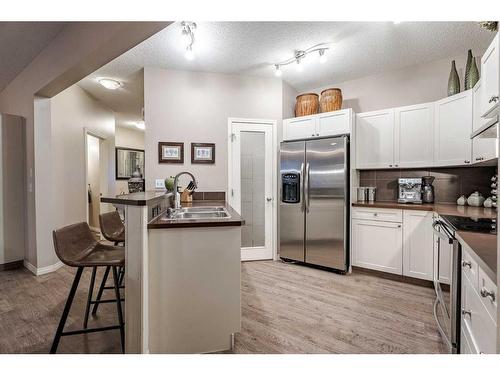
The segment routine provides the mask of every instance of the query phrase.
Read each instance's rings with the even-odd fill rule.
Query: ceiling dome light
[[[275,75],[276,77],[280,77],[282,76],[282,72],[280,68],[280,66],[281,65],[277,64],[275,66]]]
[[[327,61],[327,57],[325,53],[325,50],[321,49],[320,51],[319,49],[319,62],[322,64],[326,62]]]
[[[101,78],[97,80],[99,84],[100,84],[107,89],[111,90],[115,90],[122,86],[122,83],[116,80],[107,78]]]
[[[193,60],[194,58],[194,53],[191,45],[190,45],[186,47],[186,49],[185,56],[187,60]]]
[[[135,124],[136,127],[141,130],[145,130],[145,122],[143,121],[137,121]]]

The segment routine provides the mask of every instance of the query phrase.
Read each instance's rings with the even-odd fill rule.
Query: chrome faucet
[[[186,174],[190,176],[194,185],[195,190],[197,188],[197,184],[196,179],[192,173],[185,171],[177,174],[174,179],[174,185],[173,189],[174,191],[174,208],[177,209],[181,208],[180,195],[178,191],[178,180],[180,176]]]

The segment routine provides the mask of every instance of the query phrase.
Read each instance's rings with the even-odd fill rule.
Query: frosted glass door
[[[243,248],[248,247],[265,246],[265,151],[265,134],[257,132],[241,132],[241,214],[245,219],[245,224],[242,228],[242,241],[241,245]]]
[[[273,207],[274,203],[273,184],[273,172],[275,168],[275,162],[273,162],[273,125],[245,122],[232,122],[231,127],[231,133],[229,171],[229,202],[234,209],[239,212],[245,222],[241,229],[241,260],[260,260],[273,258]]]

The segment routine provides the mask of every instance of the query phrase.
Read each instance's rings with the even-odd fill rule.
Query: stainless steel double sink
[[[172,208],[168,208],[166,213],[165,219],[172,220],[187,220],[200,219],[204,220],[217,219],[226,219],[231,217],[226,208],[221,206],[206,206],[202,207],[188,207],[176,209]]]

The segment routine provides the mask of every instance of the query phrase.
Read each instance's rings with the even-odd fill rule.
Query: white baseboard
[[[37,268],[25,259],[23,262],[24,267],[26,268],[32,273],[36,276],[38,276],[53,272],[57,270],[63,266],[63,263],[59,261],[57,263],[45,267]]]

